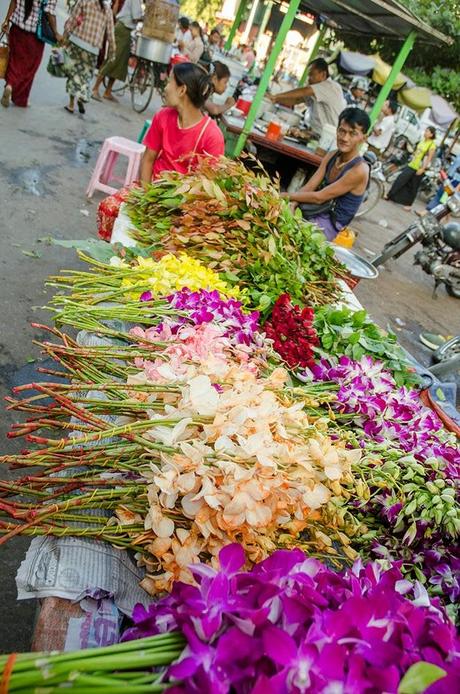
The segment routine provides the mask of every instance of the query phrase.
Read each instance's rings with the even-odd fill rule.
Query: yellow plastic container
[[[337,235],[334,240],[334,244],[340,245],[346,248],[351,248],[354,244],[356,239],[356,235],[354,231],[348,227],[344,227]]]

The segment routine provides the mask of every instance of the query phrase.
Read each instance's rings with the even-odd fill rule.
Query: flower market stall
[[[342,298],[339,279],[346,275],[320,231],[291,212],[269,179],[224,159],[218,163],[203,160],[195,173],[186,176],[170,173],[147,189],[133,190],[125,201],[136,243],[131,249],[107,245],[107,261],[81,254],[87,269],[62,273],[49,281],[56,291],[50,306],[55,320],[40,348],[56,365],[46,369],[49,379],[16,387],[7,405],[20,414],[9,436],[25,438],[27,448],[0,460],[19,472],[13,480],[1,480],[0,545],[20,534],[34,538],[26,562],[40,564],[45,596],[67,596],[54,588],[43,556],[52,546],[67,558],[66,576],[73,599],[108,604],[131,621],[114,645],[48,655],[23,654],[1,657],[2,691],[151,692],[395,692],[404,693],[458,691],[460,684],[460,643],[455,628],[460,592],[460,506],[458,498],[460,459],[457,439],[421,401],[418,381],[394,335],[384,333],[362,309],[349,308]],[[103,581],[87,575],[85,585],[79,583],[89,551],[100,554],[111,568]]]

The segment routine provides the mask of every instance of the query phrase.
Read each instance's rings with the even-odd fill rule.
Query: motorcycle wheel
[[[399,236],[385,245],[381,253],[371,260],[372,265],[378,267],[391,259],[395,259],[411,248],[415,244],[404,233],[403,237]]]
[[[449,295],[455,298],[460,299],[460,286],[455,286],[446,283],[446,290]]]
[[[383,196],[384,192],[384,187],[382,182],[375,178],[371,177],[367,191],[358,211],[354,216],[357,218],[364,216],[374,209]]]
[[[456,357],[460,352],[460,336],[457,335],[446,342],[442,345],[433,353],[432,357],[434,362],[438,363]]]

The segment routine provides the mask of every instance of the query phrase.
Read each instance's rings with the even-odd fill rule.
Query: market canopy
[[[374,37],[385,37],[402,40],[406,38],[411,31],[416,31],[418,39],[433,43],[443,42],[449,44],[453,43],[452,39],[431,27],[394,0],[302,0],[301,5],[302,10],[306,10],[317,16],[336,24],[343,32]]]
[[[387,81],[391,72],[392,66],[387,63],[377,54],[370,56],[374,61],[374,69],[372,75],[372,80],[381,86],[383,86]],[[398,90],[405,86],[414,87],[415,83],[402,73],[400,72],[396,77],[392,87],[393,90]]]
[[[374,70],[375,64],[374,58],[357,52],[341,51],[340,52],[337,58],[337,63],[340,70],[342,72],[360,76],[367,76]]]
[[[442,127],[447,127],[456,119],[460,117],[459,115],[444,98],[436,94],[432,94],[431,112],[430,116],[433,121]]]
[[[423,111],[428,108],[431,109],[430,114],[430,118],[438,125],[444,128],[450,125],[459,116],[449,103],[442,97],[433,93],[429,89],[422,87],[413,87],[415,88],[401,89],[398,93],[398,101],[416,111]]]

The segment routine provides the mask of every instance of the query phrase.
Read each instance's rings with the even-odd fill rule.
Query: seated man
[[[310,127],[313,133],[320,135],[323,126],[327,123],[336,127],[339,115],[346,105],[341,86],[329,78],[329,70],[327,62],[323,58],[319,58],[310,63],[308,77],[308,86],[298,88],[269,97],[274,103],[289,106],[304,102],[311,106],[311,114]]]
[[[351,222],[361,203],[369,181],[370,168],[359,153],[361,145],[365,142],[370,125],[370,118],[364,110],[354,107],[348,107],[340,114],[337,132],[337,149],[324,157],[318,169],[305,186],[295,193],[282,193],[283,197],[287,197],[293,203],[293,207],[300,206],[303,216],[321,227],[329,241],[333,241],[340,230]]]

